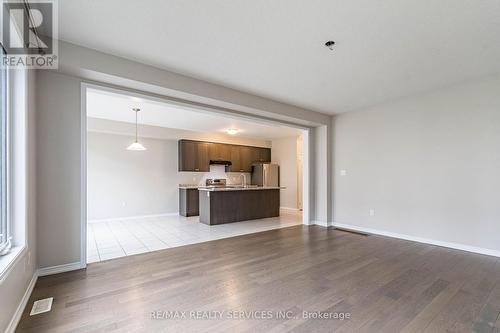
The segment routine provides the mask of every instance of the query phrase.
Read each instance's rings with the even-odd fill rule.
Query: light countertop
[[[273,187],[266,187],[251,185],[244,187],[240,185],[229,185],[225,187],[212,187],[200,185],[188,184],[180,184],[178,189],[197,189],[201,191],[231,191],[254,190],[262,190],[281,189],[285,189],[286,187],[279,186]]]
[[[239,187],[234,187],[228,186],[230,187],[203,187],[197,188],[201,191],[214,191],[212,192],[221,191],[239,191],[260,190],[270,190],[281,189],[285,189],[285,187],[275,186],[277,187],[271,187],[269,186],[265,187],[259,186]]]

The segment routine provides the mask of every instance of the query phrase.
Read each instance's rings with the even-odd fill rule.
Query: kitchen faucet
[[[246,179],[246,175],[243,173],[240,174],[240,180],[242,176],[243,178],[242,186],[245,187],[246,187],[247,182]]]

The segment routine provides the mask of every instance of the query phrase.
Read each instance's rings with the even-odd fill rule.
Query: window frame
[[[3,253],[0,253],[0,258],[9,254],[12,247],[13,238],[12,231],[12,225],[10,215],[10,196],[11,192],[10,185],[10,179],[11,157],[10,152],[11,148],[10,131],[11,119],[10,114],[11,106],[10,99],[11,97],[9,68],[0,65],[2,93],[5,98],[2,98],[2,103],[0,112],[0,163],[0,190],[0,231],[4,234],[0,240],[0,247],[6,244],[6,248]],[[2,44],[0,44],[2,56],[7,54]]]
[[[7,90],[7,119],[6,170],[6,214],[6,219],[11,239],[10,253],[0,256],[0,285],[7,279],[13,269],[19,266],[21,259],[25,259],[24,264],[26,269],[33,266],[28,240],[28,154],[28,85],[29,78],[28,71],[23,68],[10,69],[7,65],[7,78],[6,82]]]
[[[34,261],[31,257],[31,251],[28,234],[30,226],[28,218],[29,212],[29,158],[29,131],[28,121],[30,110],[30,88],[34,93],[34,83],[29,83],[35,73],[29,74],[29,69],[22,67],[13,67],[5,66],[7,77],[6,76],[7,97],[6,101],[7,119],[6,124],[7,128],[6,139],[6,174],[6,201],[5,205],[6,221],[11,239],[11,248],[9,253],[0,257],[0,285],[5,281],[13,270],[21,267],[21,260],[24,259],[24,270],[35,269]],[[19,37],[21,32],[15,24],[12,30]],[[8,54],[1,41],[2,54]]]

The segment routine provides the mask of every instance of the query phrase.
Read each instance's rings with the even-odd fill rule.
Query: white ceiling
[[[135,123],[135,114],[131,108],[141,108],[138,117],[138,124],[150,125],[167,128],[226,134],[226,129],[233,128],[238,129],[239,133],[235,137],[269,140],[300,135],[301,131],[299,129],[272,124],[243,120],[200,110],[194,110],[175,106],[156,101],[129,96],[101,90],[87,89],[87,117],[118,121],[131,123]]]
[[[500,72],[500,0],[311,0],[230,0],[197,1],[193,0],[87,0],[83,1],[60,1],[60,36],[63,40],[259,95],[330,114],[358,109],[388,100],[426,91],[487,75]],[[337,42],[334,51],[328,50],[323,44],[331,38]]]

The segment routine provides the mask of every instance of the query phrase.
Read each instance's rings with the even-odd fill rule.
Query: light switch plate
[[[341,170],[340,171],[340,175],[342,176],[346,176],[347,174],[347,170],[343,169]]]

